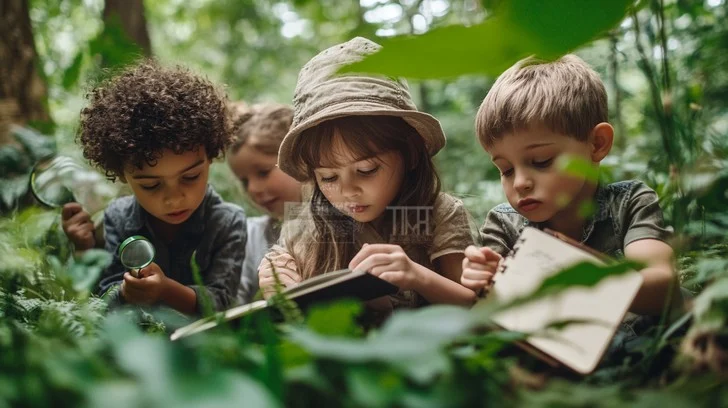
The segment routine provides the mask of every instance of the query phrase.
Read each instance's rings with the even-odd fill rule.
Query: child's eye
[[[269,174],[271,170],[261,170],[257,172],[257,176],[260,178],[266,178]]]
[[[501,177],[510,177],[512,175],[514,170],[512,169],[506,169],[508,170],[501,171]]]
[[[335,175],[333,176],[327,177],[323,177],[323,175],[320,179],[321,182],[328,183],[335,181],[337,178],[337,176]]]
[[[545,160],[539,161],[534,160],[532,163],[535,167],[540,168],[545,168],[549,167],[552,163],[553,162],[553,158],[550,158]]]
[[[358,170],[359,174],[367,176],[375,173],[379,170],[380,166],[377,166],[371,169],[364,169]]]
[[[157,189],[159,187],[160,183],[157,183],[153,185],[140,185],[141,188],[148,191],[152,191]]]
[[[192,182],[198,179],[201,173],[196,173],[198,174],[191,175],[187,175],[183,176],[183,181],[188,182]]]

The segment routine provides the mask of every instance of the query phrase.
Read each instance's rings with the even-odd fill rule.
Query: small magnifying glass
[[[31,173],[29,183],[29,188],[35,199],[42,204],[48,207],[53,208],[61,207],[65,204],[71,202],[76,201],[72,190],[70,180],[74,177],[74,172],[83,171],[82,167],[76,163],[71,158],[64,156],[55,156],[55,157],[42,161],[35,165]]]
[[[122,265],[126,267],[134,278],[139,278],[138,274],[139,270],[147,266],[153,262],[155,255],[155,249],[153,245],[145,236],[136,235],[128,238],[123,241],[119,248],[119,255]]]

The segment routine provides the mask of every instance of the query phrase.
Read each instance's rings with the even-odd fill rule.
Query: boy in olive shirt
[[[671,234],[664,224],[656,193],[641,181],[623,181],[607,185],[595,183],[584,176],[566,172],[559,167],[565,159],[574,159],[589,163],[596,168],[612,148],[614,131],[608,120],[606,91],[597,73],[577,56],[568,55],[551,63],[530,58],[520,61],[500,76],[482,103],[476,118],[476,128],[478,139],[500,171],[502,185],[509,204],[500,204],[490,211],[481,232],[482,248],[468,247],[463,265],[462,284],[479,294],[489,283],[501,258],[510,251],[525,226],[556,230],[594,249],[615,257],[622,256],[645,263],[646,267],[642,271],[643,283],[629,311],[639,315],[659,315],[668,301],[674,306],[681,303],[681,298],[673,265],[673,250],[667,242]],[[592,208],[585,217],[585,208]]]

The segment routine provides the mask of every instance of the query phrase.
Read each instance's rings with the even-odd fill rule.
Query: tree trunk
[[[37,56],[30,22],[28,0],[0,0],[0,146],[9,142],[8,128],[12,124],[25,125],[32,122],[51,122],[47,107],[47,87],[36,67]]]
[[[106,0],[103,15],[103,19],[105,23],[114,17],[118,17],[121,26],[130,39],[142,49],[144,55],[151,56],[151,45],[146,22],[144,5],[143,0]]]

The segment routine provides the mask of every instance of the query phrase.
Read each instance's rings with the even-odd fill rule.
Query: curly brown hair
[[[89,105],[82,110],[78,138],[83,148],[84,157],[104,171],[111,181],[123,175],[125,167],[131,165],[140,168],[146,163],[151,166],[155,165],[163,150],[168,149],[178,154],[204,147],[208,158],[212,160],[223,155],[232,140],[231,122],[226,110],[227,96],[211,82],[182,67],[167,68],[152,60],[145,60],[103,83],[87,94]]]

